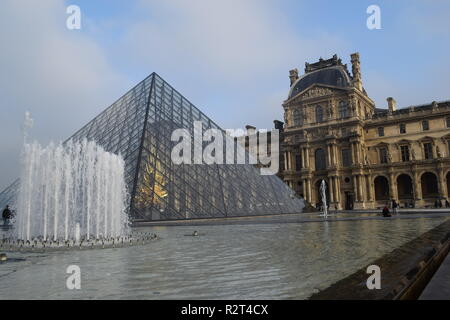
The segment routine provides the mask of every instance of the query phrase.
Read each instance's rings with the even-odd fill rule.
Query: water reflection
[[[446,218],[434,218],[325,222],[206,226],[186,227],[151,227],[142,230],[158,233],[163,239],[147,246],[87,251],[58,252],[41,255],[26,255],[27,261],[0,265],[0,298],[88,298],[178,299],[303,299],[354,272],[377,258],[443,222]],[[81,290],[67,290],[65,286],[67,265],[79,264],[82,274]],[[196,237],[186,236],[195,230],[204,235]],[[15,254],[17,258],[25,255]]]

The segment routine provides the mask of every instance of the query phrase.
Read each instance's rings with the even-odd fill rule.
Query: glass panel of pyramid
[[[69,139],[76,140],[84,139],[93,140],[104,147],[107,151],[123,155],[125,162],[126,181],[130,195],[130,214],[134,220],[161,220],[207,218],[291,213],[301,212],[304,202],[294,196],[294,192],[275,175],[261,175],[258,169],[249,164],[174,164],[171,159],[171,152],[177,142],[171,140],[172,132],[177,128],[187,129],[194,137],[194,121],[201,121],[203,132],[209,129],[223,130],[179,93],[160,77],[153,73],[120,98],[112,105],[82,128]],[[0,195],[1,206],[11,202],[19,181],[17,181]]]

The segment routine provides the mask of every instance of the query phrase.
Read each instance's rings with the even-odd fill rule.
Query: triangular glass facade
[[[261,175],[258,169],[249,164],[215,164],[211,165],[201,164],[174,164],[171,159],[171,151],[176,142],[171,141],[172,131],[178,128],[188,129],[193,137],[194,121],[202,121],[203,131],[212,128],[222,130],[210,119],[155,73],[153,73],[68,139],[79,140],[85,138],[95,141],[110,152],[119,153],[124,157],[126,166],[126,179],[130,194],[130,213],[135,220],[154,220],[187,219],[293,213],[301,212],[304,202],[295,197],[293,191],[274,175],[270,176]],[[7,189],[0,195],[0,199],[10,200],[12,192]]]

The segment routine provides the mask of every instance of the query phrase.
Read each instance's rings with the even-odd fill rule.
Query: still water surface
[[[9,257],[26,259],[0,264],[0,299],[305,299],[314,293],[351,274],[376,259],[445,221],[445,217],[430,218],[344,221],[324,222],[217,225],[140,228],[136,231],[156,232],[162,239],[144,246],[110,249],[101,249],[33,254],[7,253]],[[81,268],[81,290],[67,290],[66,285],[66,267],[75,264]],[[197,237],[188,236],[196,229],[201,235]]]

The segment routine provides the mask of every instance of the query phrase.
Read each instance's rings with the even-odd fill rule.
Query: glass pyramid
[[[302,201],[295,196],[293,191],[274,175],[260,175],[259,170],[250,164],[174,164],[171,159],[171,151],[176,142],[171,141],[171,136],[174,129],[181,128],[187,129],[193,137],[194,121],[202,121],[203,131],[212,128],[224,131],[160,77],[156,73],[152,73],[108,108],[68,139],[79,140],[85,138],[96,141],[108,151],[122,155],[125,159],[126,179],[130,195],[130,214],[134,220],[159,220],[225,217],[293,213],[301,212],[304,205]],[[17,181],[0,195],[1,206],[11,202],[18,185]]]

